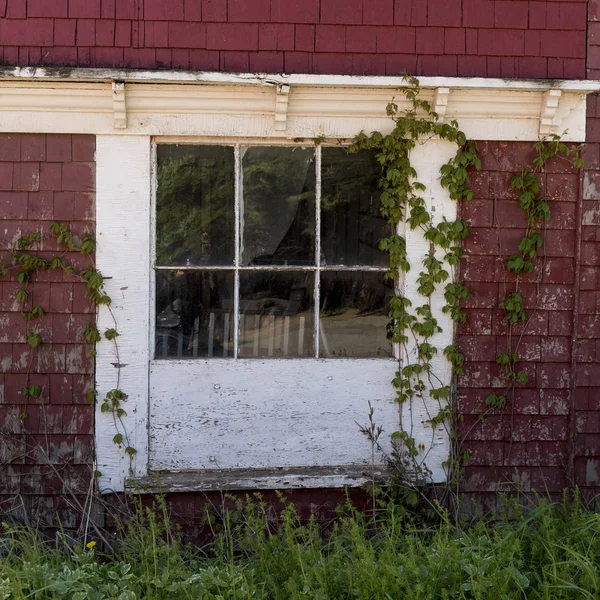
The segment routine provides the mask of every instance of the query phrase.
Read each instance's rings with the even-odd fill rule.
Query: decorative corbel
[[[114,123],[114,129],[123,129],[127,128],[127,116],[126,107],[125,86],[125,82],[113,81],[112,85],[113,99]]]
[[[289,97],[290,87],[288,84],[278,84],[276,90],[275,120],[275,130],[280,131],[285,131],[287,128],[287,117]]]
[[[438,115],[438,120],[443,123],[445,119],[445,116],[447,111],[448,101],[450,93],[450,88],[446,87],[439,87],[441,88],[436,88],[433,103],[433,108],[434,112]]]
[[[540,122],[539,133],[541,137],[551,134],[555,132],[555,127],[559,127],[562,120],[557,117],[558,108],[562,95],[562,90],[553,89],[545,92],[543,96],[540,118]]]

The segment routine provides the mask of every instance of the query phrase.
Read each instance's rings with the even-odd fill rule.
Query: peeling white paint
[[[381,439],[384,448],[389,454],[391,434],[399,429],[399,409],[391,382],[398,367],[396,360],[360,359],[275,359],[267,360],[249,359],[231,360],[223,359],[193,360],[155,360],[150,364],[150,469],[160,471],[223,469],[276,469],[282,467],[300,467],[354,465],[370,465],[370,443],[358,428],[368,424],[368,401],[375,409],[374,421],[385,429]],[[377,452],[377,464],[382,461]]]
[[[401,111],[410,105],[395,89],[405,84],[401,77],[388,77],[240,75],[194,73],[87,70],[0,70],[0,114],[4,131],[145,135],[248,136],[258,138],[351,138],[359,131],[389,131],[391,121],[384,110],[394,96]],[[457,119],[469,138],[491,140],[537,140],[544,115],[544,95],[549,90],[561,90],[560,102],[545,129],[549,133],[564,133],[564,141],[583,141],[585,137],[585,95],[598,88],[597,82],[515,82],[491,79],[421,78],[422,98],[431,102],[443,91],[446,120]],[[289,90],[285,95],[277,92],[283,89]],[[112,84],[118,87],[117,97]]]
[[[148,443],[147,427],[150,293],[149,284],[150,262],[149,224],[150,206],[150,137],[98,136],[96,140],[97,196],[97,229],[104,232],[97,244],[97,269],[109,278],[105,279],[105,288],[112,301],[111,309],[116,318],[119,334],[119,362],[128,365],[121,369],[119,386],[128,396],[122,407],[128,412],[124,420],[130,444],[137,452],[131,465],[123,447],[117,447],[112,440],[117,431],[111,415],[100,413],[99,405],[107,392],[117,387],[117,372],[113,365],[115,358],[113,343],[103,338],[97,345],[96,370],[96,383],[98,394],[95,441],[96,445],[97,469],[103,474],[98,483],[102,491],[123,491],[124,477],[147,475]],[[98,319],[98,328],[101,332],[116,325],[106,307],[101,307]],[[127,283],[127,289],[122,291],[123,283]]]

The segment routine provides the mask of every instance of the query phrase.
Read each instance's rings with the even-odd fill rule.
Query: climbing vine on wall
[[[451,420],[456,412],[451,387],[439,379],[432,366],[432,361],[441,351],[452,365],[454,375],[461,375],[464,358],[456,346],[451,345],[439,350],[433,343],[434,336],[442,331],[432,311],[431,297],[437,288],[444,284],[445,305],[442,310],[456,322],[463,323],[466,319],[460,303],[468,297],[468,289],[457,277],[457,269],[462,253],[462,241],[468,236],[468,226],[464,220],[449,221],[445,218],[436,224],[421,194],[426,191],[410,161],[410,154],[417,144],[427,143],[428,139],[435,137],[457,144],[457,153],[440,169],[440,181],[453,201],[472,200],[473,194],[469,187],[468,168],[481,169],[476,143],[467,139],[456,121],[446,123],[440,120],[429,102],[420,98],[419,79],[406,76],[407,85],[400,90],[411,105],[403,111],[393,100],[387,107],[387,113],[394,122],[394,129],[387,135],[375,132],[367,136],[363,131],[356,137],[349,151],[374,150],[381,167],[381,211],[395,233],[380,241],[380,249],[389,255],[388,277],[395,280],[399,271],[407,272],[415,266],[408,263],[405,237],[398,233],[398,226],[404,222],[413,230],[420,229],[430,246],[422,261],[417,279],[417,290],[422,302],[413,302],[397,291],[390,301],[390,334],[393,342],[400,347],[401,367],[393,380],[398,403],[412,405],[415,401],[423,402],[427,394],[439,404],[438,413],[428,415],[433,434],[436,428],[445,426],[453,437]],[[402,456],[407,470],[414,476],[426,478],[429,473],[423,449],[418,447],[409,426],[393,434],[393,440],[403,448]],[[451,478],[457,466],[452,457],[445,465]]]
[[[349,151],[374,150],[381,167],[381,211],[395,232],[404,221],[411,230],[420,229],[430,246],[423,259],[417,281],[421,303],[415,303],[398,292],[390,300],[390,332],[392,339],[401,348],[401,367],[393,381],[398,403],[411,405],[415,401],[424,402],[427,394],[439,403],[438,413],[428,415],[433,432],[439,426],[447,428],[452,444],[450,456],[444,464],[450,484],[457,482],[460,466],[470,458],[462,453],[455,422],[461,419],[451,387],[440,381],[432,367],[432,359],[441,352],[452,365],[454,376],[462,375],[465,358],[454,344],[439,350],[432,340],[441,329],[431,310],[431,298],[435,290],[442,285],[446,303],[442,310],[458,323],[465,323],[466,317],[460,305],[470,294],[464,283],[457,278],[457,267],[462,255],[462,243],[469,234],[468,224],[462,219],[450,222],[445,219],[435,224],[422,196],[425,189],[410,161],[410,154],[417,144],[424,144],[433,136],[457,144],[457,154],[440,168],[440,182],[454,201],[473,200],[473,194],[469,187],[468,169],[481,170],[476,143],[466,138],[456,122],[443,123],[427,101],[420,98],[419,81],[413,77],[404,77],[408,85],[400,90],[412,106],[402,111],[393,100],[387,107],[387,113],[394,122],[394,130],[386,135],[376,132],[368,136],[362,132],[355,139]],[[481,419],[495,410],[503,410],[518,385],[527,383],[527,372],[517,367],[523,361],[519,354],[519,344],[531,316],[525,309],[520,284],[521,274],[533,272],[543,251],[543,232],[550,215],[548,200],[543,195],[538,177],[550,159],[557,157],[570,161],[578,169],[583,166],[579,147],[571,147],[561,141],[561,136],[553,135],[533,144],[536,155],[531,166],[525,166],[510,178],[509,184],[519,196],[519,204],[527,219],[526,231],[515,252],[506,261],[506,271],[513,275],[515,284],[502,303],[507,324],[506,351],[498,355],[497,362],[503,369],[506,384],[503,392],[482,398]],[[430,473],[426,460],[411,433],[412,422],[391,436],[402,449],[400,461],[408,479],[425,481]],[[399,271],[407,272],[412,266],[407,260],[406,239],[398,232],[380,241],[380,249],[389,255],[389,278],[395,279]],[[522,324],[520,335],[515,336],[514,329],[517,324]]]
[[[95,345],[104,338],[112,342],[117,365],[115,386],[100,401],[100,412],[110,414],[114,422],[115,434],[113,440],[132,460],[136,450],[130,445],[123,417],[127,416],[124,406],[128,396],[120,389],[120,367],[117,322],[111,307],[111,299],[105,291],[103,275],[96,269],[93,257],[96,247],[95,239],[93,233],[89,232],[78,238],[72,235],[69,225],[64,223],[52,223],[49,228],[49,234],[55,238],[60,250],[56,255],[49,258],[38,253],[42,240],[41,232],[34,232],[19,238],[15,246],[10,249],[10,262],[0,261],[0,276],[12,275],[20,285],[15,298],[21,305],[23,319],[27,322],[26,343],[31,347],[32,351],[26,374],[26,385],[19,391],[24,401],[43,401],[44,391],[41,386],[32,383],[32,368],[35,354],[44,342],[40,329],[35,323],[45,314],[44,307],[34,302],[29,286],[35,281],[37,273],[53,270],[61,270],[69,277],[74,276],[84,283],[87,295],[98,311],[100,306],[105,306],[113,318],[114,326],[101,333],[96,326],[95,319],[87,323],[80,333],[82,341],[88,344],[88,357],[94,357],[96,353]],[[82,269],[78,269],[65,258],[66,252],[77,253],[89,258],[89,265]],[[97,391],[93,388],[87,391],[86,400],[90,403],[97,402]],[[27,411],[21,414],[22,422],[28,418]]]
[[[539,177],[544,173],[548,161],[554,158],[565,159],[578,169],[585,165],[580,155],[581,147],[568,145],[561,141],[561,136],[553,135],[534,143],[535,156],[531,165],[523,165],[518,173],[513,174],[509,181],[509,186],[518,194],[520,207],[526,217],[526,230],[515,251],[506,261],[506,271],[514,277],[514,285],[503,302],[504,315],[507,322],[506,343],[506,350],[497,356],[496,361],[503,371],[504,389],[498,394],[494,393],[487,396],[484,402],[489,409],[505,409],[510,398],[514,401],[516,385],[528,383],[528,376],[525,370],[519,370],[518,365],[524,362],[519,353],[520,345],[528,323],[537,308],[529,312],[525,308],[525,300],[521,291],[521,281],[524,274],[532,273],[536,267],[541,267],[539,275],[543,274],[544,262],[544,229],[551,216],[548,198],[543,194]],[[519,334],[515,334],[515,328],[521,325]],[[540,284],[541,276],[535,281]]]

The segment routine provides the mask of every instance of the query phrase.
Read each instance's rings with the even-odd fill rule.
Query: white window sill
[[[297,489],[359,487],[375,478],[379,483],[387,478],[386,469],[378,464],[373,470],[368,464],[361,466],[313,467],[295,467],[263,470],[257,469],[196,471],[157,473],[142,477],[126,479],[125,490],[146,493],[202,492],[215,491]]]

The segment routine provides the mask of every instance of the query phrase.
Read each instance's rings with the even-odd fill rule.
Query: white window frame
[[[142,365],[139,355],[129,363],[122,357],[147,339],[143,360],[158,381],[167,382],[167,388],[159,388],[159,398],[169,393],[168,372],[177,364],[172,361],[151,360],[150,349],[154,347],[154,272],[150,241],[153,237],[154,202],[149,201],[155,193],[155,173],[153,157],[156,144],[148,137],[98,136],[97,141],[98,199],[97,223],[98,231],[98,265],[101,271],[112,274],[106,283],[108,292],[113,298],[112,313],[127,326],[119,340],[131,339],[127,351],[120,350],[120,363]],[[354,431],[345,447],[360,446],[365,460],[355,464],[303,464],[302,468],[269,466],[256,469],[219,469],[219,461],[215,461],[215,470],[206,464],[199,468],[186,469],[161,460],[160,456],[170,457],[181,438],[171,436],[159,438],[153,434],[151,414],[154,408],[148,397],[151,375],[146,371],[137,373],[128,366],[121,369],[121,387],[128,395],[126,425],[132,424],[129,443],[137,450],[131,465],[123,450],[112,443],[114,422],[98,411],[96,444],[101,486],[105,491],[121,489],[129,477],[135,482],[151,483],[153,471],[170,471],[161,478],[168,489],[191,490],[216,488],[281,487],[335,487],[360,484],[368,478],[368,440],[362,439],[356,422],[365,421],[368,409],[366,399],[362,404],[355,398],[354,413],[347,418]],[[324,373],[328,369],[340,369],[344,362],[351,369],[365,369],[366,363],[380,375],[365,375],[364,380],[370,390],[378,387],[376,397],[386,396],[384,411],[376,414],[385,430],[384,448],[389,449],[389,435],[400,427],[401,420],[409,424],[416,441],[424,448],[423,455],[432,474],[432,482],[445,479],[443,464],[448,452],[448,436],[443,426],[433,431],[426,421],[437,411],[437,403],[429,398],[418,404],[400,407],[394,404],[394,389],[390,382],[396,369],[376,371],[378,367],[388,362],[380,359],[327,360],[302,358],[297,361],[309,370],[331,381],[334,377]],[[439,167],[454,154],[453,144],[435,140],[413,150],[412,161],[422,182],[428,187],[426,202],[436,220],[456,218],[456,206],[439,184]],[[102,342],[98,345],[97,379],[100,396],[114,386],[114,366],[115,358],[111,346]],[[442,313],[443,291],[438,290],[432,299],[433,312],[444,331],[432,341],[442,349],[453,341],[454,326],[450,318]],[[401,226],[400,230],[406,237],[410,263],[418,264],[427,252],[428,244],[419,232]],[[227,365],[228,378],[235,379],[235,372],[246,374],[249,380],[256,378],[257,359],[206,359]],[[129,262],[122,260],[120,249],[125,239],[131,249],[133,239],[146,267],[135,271],[135,285],[131,286]],[[433,361],[435,372],[445,385],[451,382],[451,369],[445,358],[438,356]],[[414,269],[401,280],[402,292],[409,297],[416,293],[418,270]],[[206,360],[183,360],[186,370],[207,368]],[[102,310],[99,317],[99,329],[109,325],[112,315]],[[147,299],[136,298],[134,288],[141,296],[141,290],[147,289]],[[141,321],[138,315],[144,309],[149,319]],[[164,455],[155,446],[153,459],[152,442],[164,450]],[[297,368],[289,358],[284,362]],[[183,421],[190,421],[192,412]],[[265,448],[270,437],[265,436]],[[377,469],[383,466],[378,460]]]
[[[188,371],[218,370],[217,380],[227,382],[214,384],[215,388],[231,386],[235,394],[246,391],[238,379],[254,380],[268,373],[267,380],[275,377],[279,367],[296,374],[297,380],[290,377],[289,386],[280,385],[281,394],[293,394],[295,388],[306,372],[311,379],[324,369],[328,371],[327,382],[339,386],[342,365],[367,369],[364,379],[379,388],[379,396],[386,397],[384,409],[380,400],[373,398],[377,415],[385,421],[386,431],[390,434],[400,427],[400,409],[394,402],[394,392],[389,383],[398,366],[398,345],[393,345],[391,358],[344,359],[319,357],[319,275],[323,271],[366,272],[386,273],[387,267],[349,266],[321,267],[320,237],[321,150],[323,146],[339,146],[339,139],[314,145],[280,138],[252,139],[221,138],[208,140],[195,137],[159,137],[152,139],[152,165],[156,174],[156,151],[159,144],[214,145],[233,146],[235,159],[235,214],[235,277],[236,299],[234,329],[237,355],[239,305],[239,271],[312,272],[316,278],[314,338],[316,356],[293,359],[230,357],[221,362],[217,357],[176,360],[150,357],[150,374],[166,372],[173,368]],[[240,183],[241,169],[240,148],[255,146],[288,147],[311,147],[315,153],[315,225],[316,229],[315,266],[241,266],[241,250],[240,213],[243,202]],[[150,472],[158,469],[166,485],[188,490],[229,487],[280,487],[284,485],[306,487],[337,487],[343,485],[358,485],[365,480],[365,464],[321,465],[318,461],[298,467],[266,466],[256,456],[256,466],[242,468],[222,468],[217,453],[209,456],[209,463],[200,466],[178,464],[160,459],[156,447],[165,448],[161,455],[171,457],[179,451],[180,438],[176,440],[170,435],[162,436],[154,435],[152,413],[160,412],[166,416],[167,422],[161,423],[164,430],[169,430],[169,425],[166,406],[161,412],[150,398],[150,442],[148,466]],[[355,443],[366,444],[366,439],[360,434],[358,426],[353,419],[348,425]],[[152,294],[150,335],[154,344],[155,300]],[[155,264],[156,225],[153,219],[152,224],[152,248],[151,263]],[[368,408],[366,400],[363,409],[355,413],[355,419],[366,419]],[[190,269],[208,271],[233,270],[229,267],[206,267]],[[153,267],[151,271],[151,291],[155,293],[155,273],[161,267]],[[156,187],[152,195],[152,220],[156,212]],[[169,391],[163,388],[158,395],[150,383],[151,395],[165,396]],[[143,479],[144,484],[152,487],[155,482],[152,475]],[[193,407],[183,420],[193,419],[197,408]],[[226,432],[217,430],[213,437],[217,439]],[[389,451],[389,436],[382,444]],[[265,448],[269,447],[269,436],[264,437]],[[382,470],[381,460],[377,460],[377,472]],[[401,281],[400,276],[395,290],[400,290]],[[203,392],[210,395],[210,384]],[[259,397],[259,391],[249,396]],[[160,374],[157,379],[164,381],[164,377]],[[345,394],[351,394],[353,390],[347,389]],[[271,432],[277,437],[282,432]],[[187,459],[192,461],[190,450]],[[194,446],[194,454],[200,450]]]

